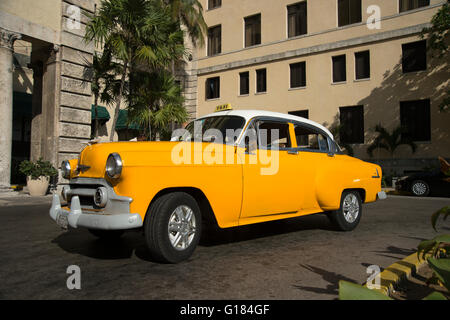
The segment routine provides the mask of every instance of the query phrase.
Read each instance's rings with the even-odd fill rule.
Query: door
[[[252,122],[246,132],[247,150],[240,154],[243,168],[243,200],[240,218],[261,217],[271,215],[289,214],[298,212],[302,201],[298,192],[298,178],[294,171],[298,166],[298,157],[293,144],[292,125],[285,121],[272,119],[268,120],[260,119]]]
[[[334,152],[330,148],[329,139],[326,134],[315,127],[304,123],[294,123],[294,133],[297,144],[298,156],[298,167],[296,170],[299,177],[298,182],[298,187],[302,195],[303,200],[301,204],[301,211],[308,213],[315,210],[320,211],[320,205],[317,198],[318,193],[324,190],[316,190],[320,187],[332,190],[333,186],[327,186],[320,182],[328,180],[330,174],[331,168],[335,167],[335,160]]]

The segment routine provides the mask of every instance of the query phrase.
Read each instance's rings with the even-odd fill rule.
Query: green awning
[[[100,120],[104,120],[108,121],[110,119],[110,115],[106,108],[106,107],[101,106],[97,106],[97,119]],[[94,120],[96,119],[95,114],[95,105],[92,105],[91,108],[91,119]]]
[[[128,124],[128,111],[124,109],[123,109],[119,111],[119,113],[115,129],[118,130],[123,130],[127,129],[136,130],[143,130],[143,129],[139,124],[133,123]]]

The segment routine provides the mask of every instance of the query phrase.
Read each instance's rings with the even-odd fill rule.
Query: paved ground
[[[366,267],[375,264],[383,268],[412,253],[421,240],[436,235],[430,225],[430,216],[432,212],[450,203],[450,199],[423,199],[390,196],[386,201],[366,205],[361,223],[355,231],[349,233],[335,232],[324,215],[318,215],[221,231],[210,230],[204,236],[200,245],[190,260],[177,265],[158,264],[151,261],[140,232],[129,232],[117,243],[105,243],[96,239],[85,230],[73,230],[63,233],[49,217],[50,197],[35,199],[28,197],[0,199],[0,298],[7,299],[91,298],[136,299],[337,299],[338,281],[342,279],[362,283],[366,280]],[[66,286],[67,277],[66,270],[69,265],[78,265],[81,269],[81,290],[68,290]],[[450,227],[449,222],[441,228],[441,232],[448,232]]]

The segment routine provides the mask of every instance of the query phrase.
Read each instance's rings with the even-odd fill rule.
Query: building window
[[[215,99],[220,98],[220,77],[213,77],[215,78],[210,78],[206,80],[206,99]]]
[[[297,110],[299,111],[294,111],[288,112],[288,114],[296,116],[302,117],[306,119],[309,119],[309,110]]]
[[[253,16],[245,18],[245,47],[248,47],[261,44],[261,14],[258,14]]]
[[[208,7],[209,11],[211,9],[213,9],[221,6],[221,2],[223,1],[220,0],[208,0]]]
[[[208,29],[208,56],[216,55],[221,53],[221,27],[220,25],[218,26],[212,27]]]
[[[419,41],[405,44],[402,45],[402,63],[403,73],[414,72],[419,71],[426,70],[427,66],[426,47],[426,40]]]
[[[259,93],[263,93],[267,91],[267,73],[266,69],[258,69],[260,70],[256,70],[257,86],[256,85],[257,89],[256,92]]]
[[[369,79],[370,77],[370,52],[368,51],[362,51],[364,52],[359,52],[355,53],[355,76],[356,80],[365,79]]]
[[[293,37],[301,35],[307,34],[307,2],[305,1],[295,4],[291,5],[287,7],[288,13],[288,38]]]
[[[349,107],[340,107],[340,128],[339,132],[340,136],[340,140],[342,143],[355,144],[364,144],[364,110],[363,106],[351,106]]]
[[[240,95],[248,95],[249,93],[249,72],[243,72],[239,74],[240,78]]]
[[[346,56],[344,55],[339,55],[341,56],[336,56],[332,58],[333,68],[333,82],[336,83],[341,82],[345,82],[346,80]]]
[[[430,5],[430,1],[428,0],[399,0],[399,11],[402,12],[403,12],[416,9],[418,8],[425,7]]]
[[[338,25],[339,27],[362,22],[362,11],[361,0],[338,0]]]
[[[402,139],[411,139],[414,141],[431,141],[431,131],[430,108],[430,99],[424,100],[408,101],[400,102],[400,118],[402,130]]]
[[[306,62],[298,62],[300,63],[290,64],[290,88],[294,88],[305,87],[306,85]]]

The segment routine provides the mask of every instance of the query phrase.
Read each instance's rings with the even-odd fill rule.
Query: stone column
[[[41,127],[42,109],[42,94],[43,72],[43,61],[35,59],[35,52],[33,49],[31,56],[31,65],[30,65],[33,70],[33,84],[32,107],[31,136],[30,151],[30,160],[35,161],[39,159],[42,155],[41,148],[41,135],[42,131]]]
[[[10,188],[11,161],[12,139],[13,104],[13,47],[14,41],[21,38],[20,34],[12,32],[2,28],[0,28],[0,191]]]

